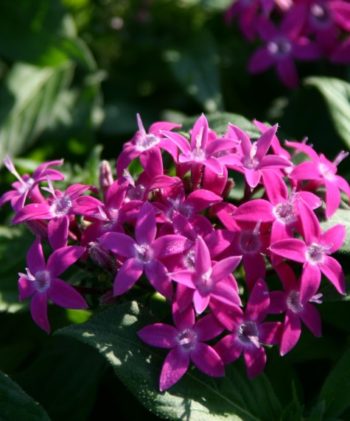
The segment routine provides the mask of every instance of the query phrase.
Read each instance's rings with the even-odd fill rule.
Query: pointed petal
[[[225,364],[229,364],[233,362],[239,358],[242,352],[242,348],[236,338],[236,334],[230,334],[221,339],[214,347],[214,348],[220,356],[222,360]]]
[[[301,277],[300,298],[302,302],[306,302],[314,295],[315,295],[319,288],[321,280],[321,274],[320,269],[317,265],[313,265],[309,263],[306,263],[303,268],[303,271]]]
[[[201,371],[210,376],[215,377],[221,377],[225,375],[224,368],[224,364],[219,355],[212,347],[204,343],[198,343],[194,351],[191,352],[191,358],[196,367]]]
[[[202,342],[211,340],[215,338],[223,332],[224,328],[217,320],[212,314],[208,314],[199,320],[196,324],[194,328],[198,336],[198,340]]]
[[[301,335],[301,324],[298,316],[291,312],[287,311],[283,327],[283,331],[281,341],[280,351],[280,355],[283,356],[287,354],[291,349],[295,347]]]
[[[145,269],[145,273],[152,286],[160,293],[171,300],[172,294],[172,284],[169,277],[166,269],[164,265],[160,262],[156,260],[152,260],[149,264],[146,264],[144,268]]]
[[[339,207],[341,202],[341,195],[337,184],[333,181],[329,181],[325,180],[326,203],[326,217],[329,218],[334,214]]]
[[[304,242],[298,239],[285,239],[287,240],[282,240],[275,243],[270,246],[271,252],[282,257],[284,257],[293,261],[299,262],[301,263],[305,262],[305,258],[306,248]]]
[[[55,218],[49,221],[48,228],[48,238],[50,245],[53,249],[57,249],[63,247],[67,245],[68,238],[69,222],[69,218],[67,215],[61,218]]]
[[[241,301],[237,291],[236,286],[229,277],[229,281],[224,280],[215,284],[215,288],[211,294],[211,299],[215,299],[220,302],[228,306],[241,306]]]
[[[196,289],[193,296],[194,309],[195,308],[197,314],[202,314],[204,311],[208,306],[210,299],[210,295],[204,296],[200,294]]]
[[[176,254],[182,253],[191,246],[191,242],[187,238],[181,235],[169,234],[170,235],[165,235],[156,239],[152,244],[152,248],[154,252],[155,257],[160,258],[170,256]]]
[[[232,331],[236,331],[238,324],[242,322],[243,314],[242,309],[237,306],[226,306],[216,300],[211,300],[210,307],[214,315],[217,319],[227,330]]]
[[[324,260],[319,266],[323,274],[327,277],[337,290],[341,294],[345,294],[345,278],[343,270],[340,264],[337,260],[330,256],[325,256]]]
[[[269,53],[266,48],[260,48],[254,52],[249,61],[248,66],[248,71],[253,74],[255,74],[263,72],[273,66],[274,62],[273,58],[272,57]]]
[[[173,318],[175,324],[178,330],[183,330],[187,328],[192,328],[195,324],[195,313],[192,307],[192,305],[187,307],[188,308],[183,309],[178,305],[178,301],[175,301],[172,306]]]
[[[46,204],[40,204],[36,203],[34,204],[30,204],[25,206],[21,209],[18,211],[13,220],[13,223],[16,224],[26,221],[32,220],[45,219],[51,219],[52,217],[49,206]]]
[[[261,173],[259,170],[251,169],[245,169],[244,173],[247,184],[253,189],[258,185],[261,177]]]
[[[82,309],[89,308],[85,300],[80,293],[79,293],[70,285],[59,279],[54,279],[48,291],[48,298],[54,302],[55,304],[64,308],[77,309]]]
[[[26,259],[27,265],[27,266],[32,273],[33,274],[38,271],[43,270],[47,267],[46,266],[42,247],[41,242],[39,238],[36,238],[36,239],[31,246],[28,251]]]
[[[191,131],[191,145],[192,149],[198,148],[201,149],[205,149],[208,136],[208,130],[209,128],[207,119],[203,113],[196,121]]]
[[[179,271],[173,272],[169,274],[170,278],[176,282],[183,285],[189,287],[187,288],[196,289],[195,285],[193,281],[193,272],[186,270],[181,270]]]
[[[251,320],[258,322],[262,321],[265,317],[267,313],[270,303],[269,293],[265,282],[261,279],[256,282],[250,295],[247,303],[246,312],[246,317]]]
[[[199,276],[208,272],[211,268],[211,258],[210,253],[206,244],[201,236],[199,236],[196,241],[195,248],[195,264],[196,274]]]
[[[299,214],[302,226],[303,236],[305,240],[306,244],[310,244],[313,242],[318,240],[321,234],[321,228],[317,218],[315,214],[311,208],[302,201],[298,201],[297,207]]]
[[[256,157],[260,160],[265,156],[269,149],[271,145],[272,141],[275,136],[277,131],[278,125],[274,125],[263,133],[259,139],[257,141],[257,148]]]
[[[68,247],[63,247],[54,251],[52,255],[48,259],[47,266],[47,270],[50,270],[51,276],[56,277],[63,273],[67,269],[71,266],[82,256],[85,251],[85,247],[75,246],[66,246]]]
[[[144,244],[151,244],[154,240],[156,236],[156,223],[154,207],[148,202],[145,202],[141,208],[137,219],[135,231],[135,235],[137,243],[141,245]]]
[[[293,179],[301,181],[304,180],[318,180],[321,178],[320,175],[317,165],[313,162],[307,161],[295,166],[290,176]]]
[[[203,189],[199,189],[190,193],[187,198],[186,203],[194,208],[196,212],[200,212],[215,203],[221,202],[222,201],[222,197],[208,190]]]
[[[135,258],[129,258],[123,265],[119,270],[115,278],[113,288],[113,292],[114,296],[118,296],[123,294],[129,290],[137,281],[141,277],[143,270],[143,265],[138,262]]]
[[[265,351],[263,347],[259,347],[261,348],[250,349],[246,349],[244,352],[244,358],[247,370],[247,373],[249,378],[253,378],[260,374],[264,369],[266,364],[266,355]]]
[[[156,323],[151,325],[146,326],[137,332],[137,334],[141,340],[151,346],[162,348],[166,348],[168,349],[173,348],[176,344],[176,336],[178,332],[173,326],[166,324],[160,323]]]
[[[22,301],[30,297],[35,291],[34,283],[30,281],[26,278],[24,277],[20,277],[18,281],[19,293],[19,297],[20,301]]]
[[[168,354],[163,364],[160,377],[160,383],[159,388],[161,392],[165,391],[171,387],[181,379],[188,369],[190,361],[189,355],[182,352],[177,348],[173,348]]]
[[[42,329],[48,333],[50,333],[50,325],[48,320],[47,311],[47,297],[45,293],[35,293],[32,299],[30,307],[31,315],[35,323]]]
[[[266,344],[275,345],[279,344],[281,339],[281,335],[282,331],[281,332],[282,324],[279,322],[265,322],[267,323],[262,323],[259,327],[259,337],[262,343]]]
[[[229,257],[220,261],[213,266],[212,273],[212,279],[216,282],[223,280],[235,270],[239,264],[241,260],[241,257]]]
[[[282,291],[274,291],[270,292],[270,306],[268,312],[272,314],[278,314],[284,312],[286,309],[286,293]]]
[[[332,254],[341,248],[344,243],[346,236],[346,230],[344,225],[338,224],[332,227],[322,234],[321,239],[322,237],[322,243],[326,245],[327,247],[327,253]]]
[[[273,207],[269,201],[261,199],[253,199],[255,200],[250,200],[239,206],[234,213],[233,216],[234,219],[239,221],[254,222],[268,222],[272,221],[276,218],[273,214]]]
[[[310,303],[306,303],[304,306],[304,310],[299,315],[302,320],[304,323],[312,333],[314,336],[319,337],[322,335],[321,317],[315,306]]]
[[[133,257],[135,254],[135,241],[129,236],[125,234],[112,232],[108,232],[99,238],[99,242],[104,249],[110,250],[114,253],[124,257]]]

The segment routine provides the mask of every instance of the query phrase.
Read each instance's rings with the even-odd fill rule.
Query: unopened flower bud
[[[103,160],[100,165],[99,172],[99,180],[100,188],[104,195],[107,190],[113,183],[113,179],[112,170],[110,165],[108,161],[104,160]]]

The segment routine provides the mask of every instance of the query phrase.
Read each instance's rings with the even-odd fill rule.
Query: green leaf
[[[336,417],[341,415],[346,409],[350,407],[350,398],[349,400],[350,392],[350,348],[349,348],[335,366],[328,376],[321,390],[318,400],[320,401],[324,401],[325,405],[325,419]]]
[[[17,284],[19,271],[24,271],[26,265],[25,262],[25,255],[27,250],[33,239],[33,237],[25,227],[17,227],[9,228],[4,226],[0,226],[0,259],[1,263],[0,268],[0,311],[15,312],[23,308],[24,304],[18,301],[18,291]]]
[[[337,224],[340,224],[345,226],[346,230],[346,236],[345,241],[342,247],[339,251],[341,253],[349,254],[350,252],[350,210],[346,209],[339,209],[331,218],[321,224],[323,228],[324,229],[328,229]]]
[[[209,11],[221,11],[225,10],[232,4],[232,0],[183,0],[180,2],[187,6],[191,6],[195,5],[205,9]]]
[[[16,64],[12,69],[6,79],[5,85],[0,93],[0,163],[7,154],[13,156],[21,152],[29,146],[38,136],[41,132],[52,124],[56,101],[60,94],[68,85],[71,79],[72,71],[72,66],[68,64],[58,67],[39,68],[31,65],[21,64]]]
[[[324,77],[311,77],[306,80],[305,84],[308,85],[313,86],[318,89],[323,96],[328,106],[328,109],[339,137],[343,140],[347,147],[350,147],[350,84],[342,80],[334,78]]]
[[[2,421],[20,420],[43,421],[48,421],[50,420],[46,412],[13,381],[6,375],[0,372],[0,417]]]
[[[96,348],[112,365],[118,377],[140,401],[144,406],[157,415],[172,420],[184,419],[193,421],[238,420],[265,420],[278,419],[281,409],[280,404],[267,378],[263,374],[253,381],[248,380],[245,372],[234,365],[227,368],[225,377],[219,380],[203,375],[193,368],[173,387],[165,393],[158,393],[158,382],[161,366],[166,353],[143,344],[137,337],[137,331],[145,325],[155,320],[148,311],[140,307],[137,302],[112,306],[93,317],[85,324],[68,327],[59,331],[60,334],[65,334],[80,340]]]
[[[247,132],[251,137],[258,137],[259,133],[258,129],[254,125],[254,124],[244,117],[238,114],[230,113],[222,112],[224,113],[217,113],[207,114],[206,116],[208,120],[209,127],[221,135],[227,131],[228,122],[238,126],[243,130]],[[187,131],[191,129],[198,116],[194,117],[189,117],[182,121],[183,130]]]
[[[220,85],[220,78],[218,66],[218,52],[214,40],[209,32],[204,31],[190,39],[188,44],[179,48],[165,51],[165,58],[178,82],[182,85],[188,94],[196,99],[203,107],[207,112],[213,112],[222,109],[222,99]]]

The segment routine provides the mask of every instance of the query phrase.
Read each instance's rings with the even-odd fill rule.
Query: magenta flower
[[[279,30],[269,21],[265,19],[260,21],[259,29],[259,33],[265,44],[256,51],[251,58],[248,67],[251,73],[256,74],[264,71],[271,67],[275,66],[279,77],[284,84],[290,88],[294,88],[299,84],[297,71],[294,62],[295,59],[306,60],[314,60],[320,57],[320,52],[318,46],[307,38],[299,36],[303,22],[288,13],[283,20]]]
[[[27,175],[20,176],[10,158],[7,156],[4,160],[4,164],[6,167],[18,180],[12,184],[13,189],[3,194],[0,198],[0,207],[5,203],[9,201],[11,202],[12,207],[15,211],[19,211],[24,205],[28,196],[35,201],[41,201],[42,197],[40,193],[37,189],[38,183],[49,180],[54,181],[64,180],[64,175],[57,170],[50,168],[52,166],[61,166],[64,160],[59,160],[47,162],[40,164],[31,176]]]
[[[49,300],[61,307],[75,309],[83,309],[88,307],[83,297],[71,286],[59,278],[62,273],[72,265],[81,257],[85,250],[83,247],[75,246],[64,247],[56,250],[49,257],[47,263],[45,263],[41,242],[38,238],[30,248],[27,255],[27,263],[26,274],[19,272],[19,296],[21,301],[32,296],[30,309],[33,320],[37,325],[48,333],[50,332],[50,326],[47,315],[47,303]]]
[[[181,152],[179,155],[177,162],[181,164],[189,164],[193,167],[201,167],[202,165],[206,167],[216,174],[223,175],[223,165],[221,161],[221,156],[216,158],[216,153],[224,151],[229,151],[235,147],[235,143],[233,141],[224,139],[213,139],[213,131],[210,135],[208,122],[205,116],[201,115],[195,123],[191,132],[191,140],[190,144],[186,138],[177,133],[167,131],[163,133],[171,142],[179,148]]]
[[[300,284],[291,268],[287,264],[283,264],[275,268],[283,284],[285,291],[274,291],[270,292],[270,304],[269,313],[285,313],[285,317],[282,328],[280,351],[281,356],[287,354],[297,343],[301,335],[301,322],[303,322],[315,336],[321,336],[321,321],[320,316],[315,307],[312,303],[321,303],[322,294],[318,294],[310,289],[308,295],[301,299],[300,292]]]
[[[233,272],[239,264],[241,259],[240,257],[229,257],[218,262],[213,265],[208,247],[202,238],[198,237],[196,241],[194,258],[195,266],[195,271],[186,270],[173,272],[169,275],[173,280],[194,290],[193,299],[194,306],[197,314],[201,314],[208,306],[211,298],[213,298],[228,305],[240,305],[240,300],[235,287],[235,282],[231,277]]]
[[[189,308],[185,311],[181,312],[175,310],[173,315],[175,327],[167,324],[159,323],[147,326],[139,331],[138,335],[143,341],[149,345],[160,348],[171,349],[166,358],[163,364],[160,377],[159,389],[162,392],[168,389],[180,380],[189,368],[190,360],[199,370],[212,377],[220,377],[224,376],[224,365],[220,357],[214,348],[204,342],[212,339],[216,337],[223,331],[223,327],[218,323],[214,317],[210,314],[195,322],[195,315],[193,309]]]
[[[346,234],[345,227],[339,224],[336,225],[322,233],[320,225],[313,211],[301,202],[299,205],[300,219],[301,218],[304,241],[296,238],[287,239],[275,242],[270,247],[271,252],[277,255],[303,264],[303,272],[301,278],[300,298],[303,302],[314,294],[319,288],[321,280],[321,272],[327,277],[341,295],[345,293],[345,282],[343,270],[337,260],[328,255],[337,251],[342,245],[345,239]]]
[[[48,227],[48,237],[50,245],[55,249],[65,246],[67,243],[69,228],[70,216],[80,213],[84,213],[85,208],[77,205],[77,198],[87,191],[90,187],[90,186],[79,184],[73,184],[68,187],[66,191],[62,192],[54,189],[51,184],[49,190],[52,196],[48,201],[26,205],[18,211],[13,220],[14,224],[36,220],[49,220]]]
[[[176,147],[169,142],[165,142],[162,133],[163,129],[169,131],[182,126],[174,123],[164,122],[158,122],[151,125],[148,133],[144,127],[140,115],[137,113],[137,118],[138,130],[132,140],[124,144],[123,150],[119,156],[117,162],[117,171],[118,177],[122,177],[132,160],[139,157],[142,165],[146,172],[153,176],[158,175],[163,173],[163,166],[162,157],[160,152],[160,148],[166,150],[175,160],[177,154]]]
[[[249,297],[245,313],[238,307],[227,309],[222,305],[213,310],[215,315],[218,319],[231,333],[223,338],[216,344],[215,349],[221,357],[225,364],[231,363],[239,358],[243,352],[248,375],[251,379],[262,372],[266,363],[266,353],[264,348],[264,344],[278,344],[280,340],[280,336],[281,322],[263,322],[268,313],[270,302],[269,293],[263,280],[256,281],[256,283]]]
[[[283,157],[271,154],[267,154],[277,130],[277,125],[276,125],[265,131],[257,141],[252,143],[248,135],[237,126],[231,125],[237,137],[241,143],[241,154],[236,154],[236,156],[230,155],[226,157],[225,162],[228,167],[243,173],[247,184],[253,189],[258,185],[264,172],[284,168],[290,166],[290,162]]]
[[[102,246],[119,256],[126,258],[115,278],[114,283],[114,295],[122,295],[131,288],[141,276],[144,271],[147,277],[156,290],[167,297],[171,297],[172,292],[171,283],[168,276],[166,267],[161,263],[160,259],[184,252],[190,245],[188,240],[183,236],[171,234],[156,238],[157,231],[154,207],[149,202],[145,202],[140,210],[135,229],[135,237],[136,241],[131,237],[123,233],[109,232],[103,235],[99,240]]]
[[[340,152],[333,162],[329,161],[323,154],[318,155],[310,146],[304,144],[300,144],[296,142],[287,142],[288,146],[292,147],[308,155],[312,159],[309,161],[303,162],[295,167],[291,173],[290,176],[293,180],[298,181],[310,180],[315,181],[318,185],[322,185],[325,187],[326,197],[326,217],[328,218],[334,214],[339,207],[341,200],[341,191],[345,192],[350,200],[350,187],[347,181],[342,177],[337,174],[337,165],[348,156],[349,152]]]

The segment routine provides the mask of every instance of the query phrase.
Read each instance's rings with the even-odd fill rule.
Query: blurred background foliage
[[[218,123],[218,112],[238,114],[272,123],[279,122],[281,138],[301,139],[307,136],[318,149],[333,158],[341,149],[348,149],[350,145],[350,70],[344,66],[335,67],[322,62],[299,66],[303,82],[297,90],[289,91],[280,84],[272,71],[253,77],[246,73],[246,62],[255,47],[246,44],[235,27],[226,27],[222,14],[231,0],[2,0],[0,4],[0,166],[5,155],[10,154],[21,171],[31,171],[42,160],[65,158],[65,170],[71,180],[89,183],[96,182],[98,162],[101,156],[111,160],[118,155],[123,143],[131,137],[136,128],[136,113],[140,112],[146,125],[160,119],[169,119],[181,122],[202,112],[208,113]],[[0,226],[0,370],[8,374],[30,395],[42,405],[53,420],[111,419],[108,414],[115,413],[118,420],[145,418],[144,410],[122,385],[102,358],[85,345],[60,337],[48,337],[37,328],[17,300],[17,272],[25,267],[24,253],[32,237],[19,228],[10,229],[5,226],[11,216],[7,208],[0,211],[4,226]],[[327,302],[321,310],[325,323],[325,337],[319,341],[305,334],[298,348],[280,363],[276,357],[268,368],[268,375],[272,383],[278,386],[278,397],[286,408],[282,419],[297,419],[306,410],[310,420],[321,420],[325,408],[315,400],[329,369],[348,347],[350,319],[349,303],[347,298],[341,302]],[[8,420],[47,419],[44,412],[35,407],[31,419],[16,411],[20,405],[27,405],[29,397],[8,378],[2,375],[0,382],[11,395],[12,408],[6,395],[0,393],[0,408],[8,413]],[[90,317],[90,313],[49,308],[54,329],[73,323],[82,323]],[[0,191],[4,191],[13,178],[1,169]],[[346,396],[331,414],[336,416],[345,409]],[[350,165],[343,165],[340,170],[346,176],[350,175]],[[326,399],[329,384],[322,392]],[[147,419],[157,419],[149,414]]]

